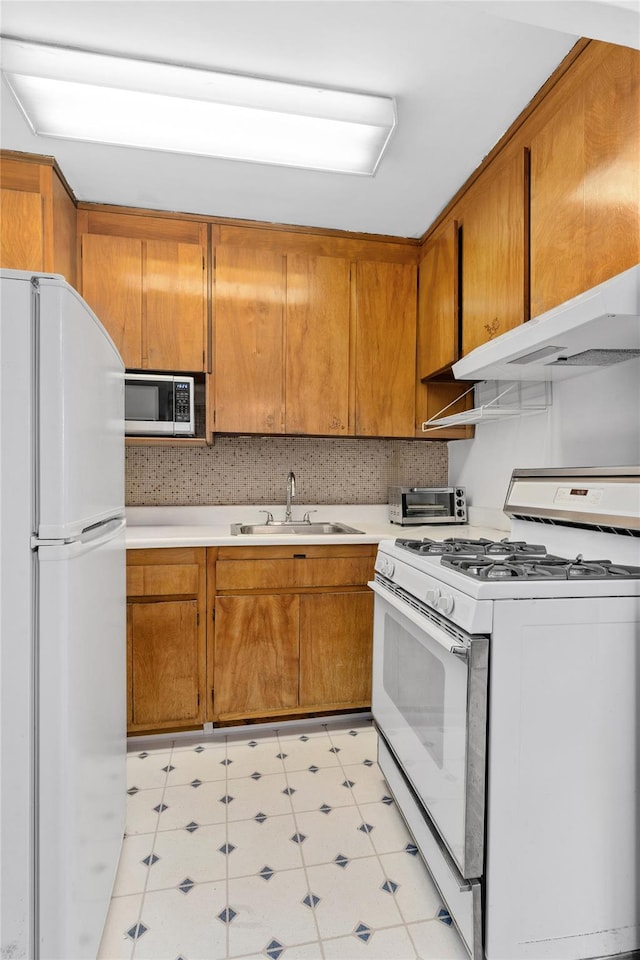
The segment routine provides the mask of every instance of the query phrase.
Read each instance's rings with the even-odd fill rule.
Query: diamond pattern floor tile
[[[217,734],[213,740],[201,736],[131,744],[128,760],[127,834],[98,960],[347,960],[466,960],[467,956],[455,928],[437,919],[443,905],[398,811],[377,765],[377,735],[371,723],[347,716],[341,721],[261,728]]]

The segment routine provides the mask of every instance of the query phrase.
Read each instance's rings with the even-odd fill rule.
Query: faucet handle
[[[270,511],[266,510],[261,510],[257,512],[265,513],[267,516],[266,523],[267,525],[273,523],[274,520],[273,515]]]
[[[304,512],[303,521],[305,523],[311,523],[310,516],[311,513],[316,513],[319,511],[317,510],[312,510]]]

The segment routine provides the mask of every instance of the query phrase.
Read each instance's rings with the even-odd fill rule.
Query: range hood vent
[[[480,346],[452,366],[454,375],[458,380],[559,380],[583,374],[640,357],[640,264],[560,306]]]

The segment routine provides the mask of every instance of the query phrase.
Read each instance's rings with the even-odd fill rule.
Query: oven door
[[[464,878],[479,878],[483,871],[488,643],[488,637],[470,636],[430,608],[415,599],[409,602],[379,581],[370,584],[375,593],[372,713],[379,729]]]

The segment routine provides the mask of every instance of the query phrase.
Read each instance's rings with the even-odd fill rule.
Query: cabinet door
[[[356,398],[356,434],[360,436],[413,436],[415,391],[417,271],[415,265],[378,262],[358,262],[356,277],[356,349],[355,372]]]
[[[195,723],[200,717],[200,684],[199,679],[197,601],[193,600],[140,603],[130,604],[131,680],[131,716],[133,724],[159,725],[167,721],[183,721],[192,719]]]
[[[145,242],[144,282],[145,316],[143,347],[143,362],[147,369],[192,372],[204,370],[206,297],[204,253],[200,245],[150,240]]]
[[[214,713],[217,717],[232,716],[248,716],[261,713],[283,711],[298,705],[299,613],[299,599],[296,595],[216,597],[215,608]]]
[[[373,596],[370,591],[349,593],[303,595],[300,599],[300,705],[309,707],[332,704],[357,707],[369,705],[371,701],[372,641],[373,621]]]
[[[527,217],[527,156],[524,150],[514,154],[478,180],[472,195],[465,203],[462,220],[463,272],[462,288],[463,308],[463,354],[467,354],[477,346],[528,320]]]
[[[609,47],[597,52],[598,63],[582,83],[573,85],[531,141],[531,316],[537,316],[632,266],[640,260],[640,179],[637,172],[640,165],[640,76],[638,52],[629,48]]]
[[[222,432],[282,433],[284,429],[284,310],[285,288],[284,256],[267,250],[248,249],[238,246],[219,246],[216,251],[215,281],[214,352],[215,430]]]
[[[418,294],[417,375],[420,379],[441,371],[450,366],[459,359],[458,272],[458,221],[450,221],[445,228],[425,245],[424,254],[419,266]]]
[[[287,259],[286,304],[286,357],[285,420],[287,433],[334,435],[347,435],[349,431],[349,355],[350,333],[350,264],[348,260],[329,257],[308,257],[289,255]]]
[[[30,270],[38,273],[44,269],[44,232],[42,199],[39,193],[3,188],[0,194],[0,266],[7,269]]]
[[[94,234],[85,234],[82,238],[82,295],[107,329],[122,357],[125,365],[129,370],[142,368],[142,241],[123,237]]]

